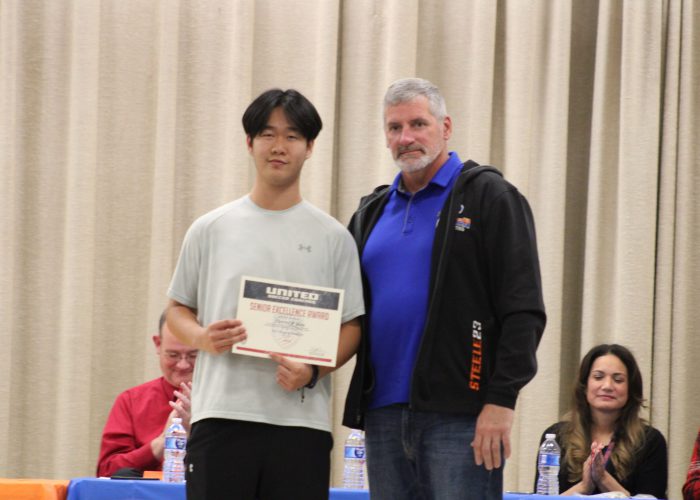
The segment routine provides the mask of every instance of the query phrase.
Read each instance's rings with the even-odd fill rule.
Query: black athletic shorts
[[[333,444],[332,435],[328,432],[302,427],[292,427],[225,419],[204,419],[193,424],[187,446],[186,463],[186,487],[188,500],[327,500],[329,495],[330,453]]]

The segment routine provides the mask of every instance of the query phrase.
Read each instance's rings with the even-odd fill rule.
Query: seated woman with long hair
[[[666,498],[668,470],[666,441],[661,433],[638,415],[644,402],[642,376],[632,353],[626,348],[617,344],[604,344],[593,347],[582,360],[574,389],[572,408],[563,421],[549,427],[543,434],[554,433],[562,451],[559,479],[559,490],[562,495],[591,494],[619,491],[629,496],[639,494],[653,495],[658,498]]]

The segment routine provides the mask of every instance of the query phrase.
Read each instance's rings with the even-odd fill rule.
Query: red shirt
[[[683,487],[684,500],[700,500],[700,432],[699,430],[694,447],[692,456],[687,475],[686,482]]]
[[[169,415],[172,410],[168,403],[173,400],[175,388],[162,377],[124,391],[117,397],[109,415],[103,432],[97,470],[97,476],[110,476],[120,468],[128,467],[144,470],[160,470],[162,466],[161,460],[154,457],[150,445],[151,441],[162,433]]]

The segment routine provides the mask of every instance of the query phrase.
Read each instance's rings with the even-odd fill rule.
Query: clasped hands
[[[174,390],[175,401],[170,401],[169,404],[172,409],[165,427],[164,434],[173,417],[178,417],[182,419],[182,423],[189,435],[190,428],[191,406],[191,396],[192,382],[184,382],[180,384],[180,390]]]
[[[606,484],[608,474],[605,468],[606,461],[604,451],[605,445],[594,441],[591,446],[591,453],[583,465],[582,478],[582,485],[586,493],[591,493],[597,488],[604,493],[610,490]]]
[[[174,391],[175,401],[170,401],[169,404],[172,409],[166,420],[163,430],[160,435],[153,439],[150,444],[153,456],[159,460],[163,459],[165,436],[167,430],[171,423],[173,417],[178,417],[182,419],[182,424],[189,435],[190,430],[191,394],[192,382],[184,382],[180,384],[180,389]]]

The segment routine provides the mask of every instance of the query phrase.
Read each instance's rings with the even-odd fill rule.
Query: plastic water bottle
[[[344,451],[344,463],[343,488],[358,489],[364,489],[365,485],[364,475],[365,461],[365,445],[364,432],[357,430],[352,430],[345,442]]]
[[[163,470],[163,482],[182,483],[185,479],[185,468],[184,459],[186,452],[187,434],[185,429],[182,424],[182,418],[174,417],[165,434],[165,440]]]
[[[538,463],[538,474],[537,489],[536,493],[542,495],[559,495],[559,489],[558,476],[560,468],[560,463],[561,449],[555,439],[555,434],[545,434],[545,440],[539,448]]]

